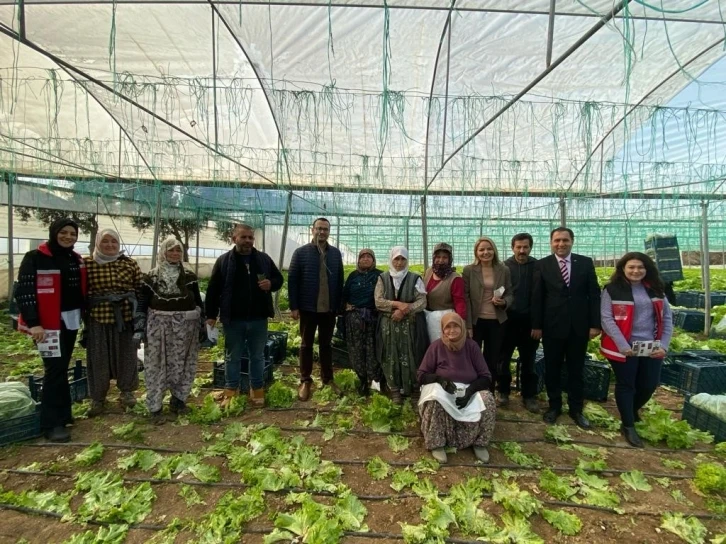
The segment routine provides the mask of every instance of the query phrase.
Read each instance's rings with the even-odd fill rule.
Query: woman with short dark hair
[[[631,252],[623,256],[618,262],[609,283],[604,288],[601,299],[601,313],[602,329],[601,352],[611,363],[616,379],[615,396],[622,423],[621,432],[630,445],[643,448],[642,442],[633,425],[639,420],[638,412],[648,401],[659,384],[662,361],[667,352],[673,329],[671,310],[667,300],[664,296],[664,286],[654,262],[645,253]]]

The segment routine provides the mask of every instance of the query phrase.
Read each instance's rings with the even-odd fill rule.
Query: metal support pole
[[[262,246],[261,251],[265,252],[266,250],[266,221],[265,214],[263,211],[262,218]]]
[[[156,266],[161,226],[162,195],[162,186],[156,185],[157,193],[156,205],[154,215],[154,229],[152,253],[151,269]]]
[[[216,49],[217,45],[216,40],[215,10],[213,8],[211,12],[212,18],[212,50],[213,72],[213,91],[214,125],[214,132],[215,138],[214,143],[215,151],[218,151],[218,118],[217,95],[217,53]]]
[[[199,261],[200,243],[201,221],[200,212],[201,211],[197,210],[197,216],[196,220],[197,226],[196,236],[195,259],[195,273],[198,278],[199,272]]]
[[[704,304],[704,312],[705,316],[704,323],[704,334],[708,336],[710,329],[711,299],[710,276],[710,260],[708,234],[708,202],[704,200],[701,204],[702,208],[702,253],[701,260],[703,268],[703,282],[705,303]]]
[[[337,216],[336,219],[337,224],[336,227],[336,245],[339,249],[341,245],[340,240],[340,224],[341,220],[340,216]]]
[[[625,252],[628,253],[629,251],[629,231],[630,229],[629,220],[626,220],[625,225]]]
[[[547,47],[546,52],[546,65],[547,67],[551,66],[553,43],[554,30],[555,16],[555,10],[556,0],[550,0],[549,18],[548,25]]]
[[[428,242],[427,225],[426,198],[424,195],[421,199],[421,209],[422,227],[423,249],[423,257],[424,267],[425,271],[429,267],[428,260]]]
[[[566,226],[567,222],[566,207],[566,201],[564,196],[561,196],[560,199],[559,203],[560,219],[560,226]]]
[[[405,223],[405,245],[407,249],[409,246],[409,237],[410,225],[410,221],[408,218]]]
[[[13,190],[13,176],[6,172],[4,175],[8,188],[8,261],[8,300],[12,295],[13,286],[14,280],[14,252],[13,219],[14,213]]]
[[[293,195],[290,191],[288,194],[286,209],[280,246],[280,251],[278,265],[279,270],[283,270],[285,262],[285,253],[288,230],[292,205],[292,199]],[[278,304],[280,291],[278,290],[275,294],[275,312],[279,315],[280,313]]]
[[[18,15],[19,35],[22,40],[26,40],[26,28],[25,5],[25,0],[18,0]]]

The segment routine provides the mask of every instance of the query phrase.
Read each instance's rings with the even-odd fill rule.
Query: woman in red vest
[[[78,226],[72,219],[65,218],[57,220],[50,226],[49,240],[25,255],[20,266],[16,297],[20,310],[19,329],[29,334],[39,347],[44,366],[44,373],[41,412],[41,427],[47,439],[56,442],[69,442],[71,433],[65,427],[73,422],[68,374],[69,366],[85,303],[86,289],[86,270],[82,257],[72,250],[78,237]]]
[[[639,420],[638,412],[648,401],[659,384],[662,361],[666,354],[673,330],[672,316],[669,304],[664,295],[664,284],[652,259],[641,252],[630,252],[623,256],[618,262],[609,283],[605,286],[601,299],[601,313],[602,329],[601,352],[611,363],[616,379],[615,396],[622,423],[621,432],[629,444],[635,447],[644,447],[633,425]]]

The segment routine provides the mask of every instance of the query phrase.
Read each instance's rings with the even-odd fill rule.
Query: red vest
[[[612,313],[616,324],[629,344],[632,333],[634,314],[634,302],[631,288],[609,283],[605,288],[608,292],[612,300]],[[644,283],[647,292],[652,301],[655,318],[655,329],[654,340],[661,340],[663,333],[663,323],[664,301],[653,292],[648,285]],[[603,331],[602,334],[600,351],[607,359],[619,362],[626,362],[626,357],[620,353],[614,340]]]
[[[61,271],[57,269],[36,269],[36,304],[40,326],[47,330],[61,330]],[[79,263],[81,278],[81,288],[84,299],[87,292],[87,271],[82,257],[78,253],[73,252]],[[38,246],[38,252],[50,257],[53,256],[46,242]],[[20,315],[18,319],[18,330],[28,333],[30,329]]]

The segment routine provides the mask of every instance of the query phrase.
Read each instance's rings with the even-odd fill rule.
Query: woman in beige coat
[[[474,263],[465,267],[463,273],[467,310],[466,323],[468,335],[474,339],[481,348],[483,343],[484,358],[492,375],[490,389],[493,393],[501,365],[500,356],[505,323],[507,319],[506,309],[514,302],[509,268],[499,261],[496,243],[490,237],[480,237],[474,247]]]

